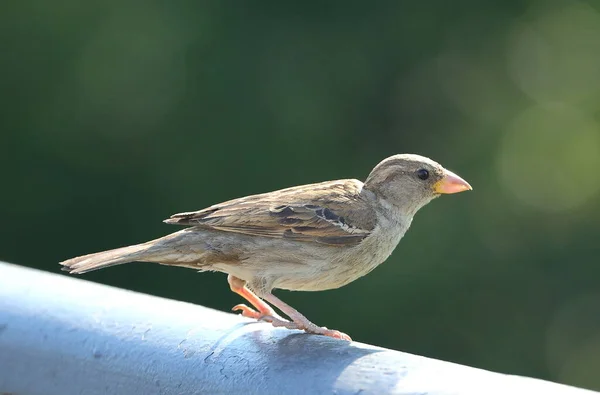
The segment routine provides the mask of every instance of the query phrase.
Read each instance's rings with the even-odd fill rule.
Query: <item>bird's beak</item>
[[[445,170],[445,176],[440,180],[434,184],[433,188],[436,193],[443,194],[450,194],[457,193],[469,190],[473,190],[470,184],[459,176],[448,170]]]

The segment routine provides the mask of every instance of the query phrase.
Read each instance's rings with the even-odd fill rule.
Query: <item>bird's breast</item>
[[[318,256],[314,256],[310,264],[298,269],[307,275],[299,282],[300,276],[294,278],[287,276],[281,276],[276,287],[293,290],[316,291],[339,288],[367,274],[389,257],[410,226],[411,217],[401,222],[385,220],[379,220],[371,234],[358,245],[353,247],[328,247]]]
[[[357,266],[358,277],[365,275],[387,259],[392,253],[408,229],[413,218],[406,218],[401,221],[380,220],[377,226],[370,235],[357,247],[349,260],[350,265]]]

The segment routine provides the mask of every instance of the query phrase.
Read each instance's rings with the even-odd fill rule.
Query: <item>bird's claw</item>
[[[242,316],[250,318],[259,319],[262,315],[257,311],[251,308],[244,304],[238,304],[232,308],[232,311],[240,311]]]
[[[352,341],[351,337],[348,335],[342,332],[335,330],[331,330],[326,328],[322,328],[323,332],[319,334],[334,338],[348,341]]]
[[[238,304],[231,309],[234,311],[241,311],[241,315],[245,317],[252,318],[261,321],[271,323],[275,327],[284,327],[288,329],[300,329],[297,324],[286,320],[278,316],[274,311],[270,311],[262,313],[251,308],[244,304]]]
[[[238,304],[231,309],[234,311],[240,311],[242,316],[265,322],[270,323],[275,327],[283,327],[289,329],[295,329],[304,330],[309,333],[317,334],[348,341],[352,341],[352,339],[345,333],[335,330],[331,330],[325,327],[306,328],[294,322],[291,322],[280,317],[273,311],[269,311],[262,313],[244,304]]]

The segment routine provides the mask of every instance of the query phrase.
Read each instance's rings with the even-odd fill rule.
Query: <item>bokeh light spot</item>
[[[597,193],[600,188],[600,180],[596,175],[596,171],[600,166],[600,138],[598,126],[594,121],[576,110],[563,105],[534,106],[525,111],[515,119],[509,127],[500,146],[498,168],[503,186],[507,189],[521,202],[538,209],[546,211],[561,211],[575,208],[581,205]]]
[[[561,101],[574,102],[587,98],[600,91],[600,52],[597,45],[600,40],[600,14],[587,4],[575,1],[568,1],[563,6],[544,12],[537,12],[530,23],[517,24],[510,34],[508,54],[509,69],[515,83],[528,95],[539,102]]]

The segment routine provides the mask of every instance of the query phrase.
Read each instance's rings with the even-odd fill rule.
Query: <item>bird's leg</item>
[[[244,304],[238,304],[231,309],[234,311],[241,311],[241,314],[246,317],[269,322],[274,326],[279,327],[285,327],[291,329],[298,329],[298,327],[295,323],[287,321],[278,315],[272,308],[249,289],[246,286],[246,282],[230,274],[227,279],[230,286],[231,290],[246,299],[251,305],[255,307],[258,311],[251,308]]]
[[[278,308],[289,317],[290,317],[297,326],[297,329],[301,329],[309,333],[318,334],[340,339],[351,341],[351,338],[346,334],[336,330],[327,329],[326,327],[320,327],[309,321],[306,317],[271,293],[269,292],[262,295],[263,299],[269,302]]]

